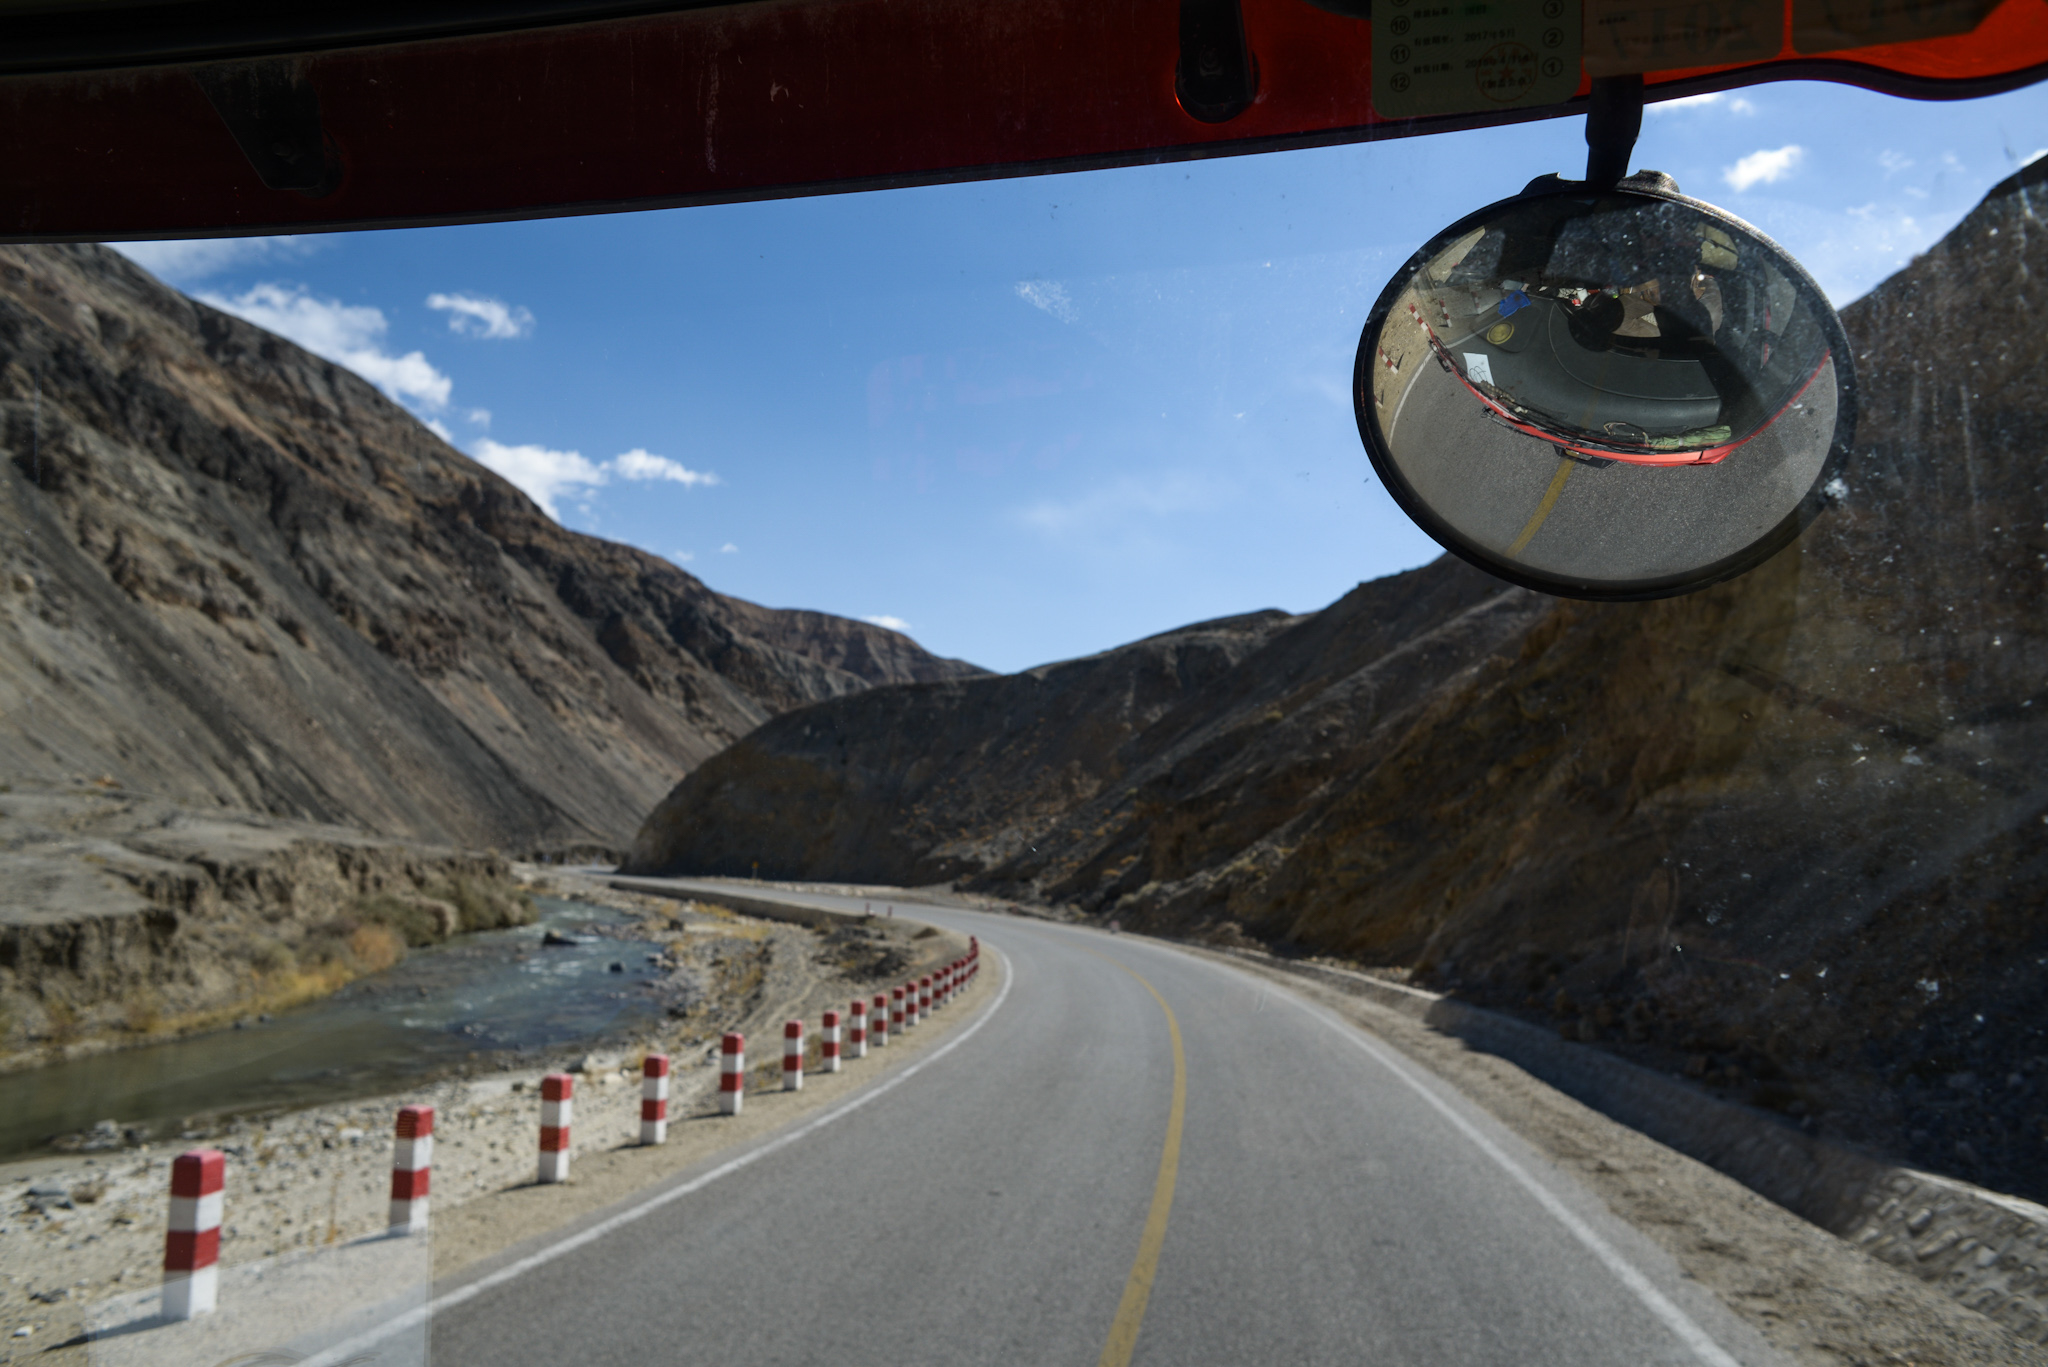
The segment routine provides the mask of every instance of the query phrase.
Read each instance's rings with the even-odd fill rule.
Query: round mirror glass
[[[1559,594],[1592,598],[1647,598],[1686,592],[1745,571],[1785,546],[1817,512],[1853,432],[1852,360],[1836,313],[1805,271],[1776,244],[1735,218],[1640,177],[1602,194],[1558,182],[1485,209],[1446,230],[1414,256],[1384,291],[1361,337],[1353,390],[1361,434],[1381,478],[1410,515],[1448,549],[1508,580]]]

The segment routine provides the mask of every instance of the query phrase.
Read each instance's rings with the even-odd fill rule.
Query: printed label
[[[1950,36],[1973,31],[1997,6],[2000,0],[1793,0],[1793,45],[1800,53],[1809,54]]]
[[[1578,87],[1581,42],[1578,0],[1386,0],[1373,6],[1372,71],[1374,108],[1384,118],[1405,118],[1470,113],[1556,103],[1569,99]]]
[[[1780,53],[1784,9],[1776,0],[1584,0],[1585,69],[1594,78],[1632,73],[1717,66],[1772,59]]]

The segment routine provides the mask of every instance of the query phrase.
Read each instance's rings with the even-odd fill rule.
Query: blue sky
[[[268,239],[123,245],[166,280],[359,370],[473,456],[514,479],[566,525],[670,557],[718,590],[772,606],[815,608],[903,627],[931,650],[1006,671],[1089,653],[1190,621],[1267,607],[1313,611],[1365,580],[1425,562],[1437,552],[1373,481],[1350,412],[1348,381],[1363,316],[1397,262],[1448,222],[1550,170],[1576,176],[1584,166],[1583,122],[1576,119],[1359,146],[947,187],[551,221]],[[1832,85],[1783,83],[1651,108],[1634,158],[1775,235],[1843,306],[1944,234],[1992,185],[2048,144],[2048,85],[1971,103],[1915,103]]]

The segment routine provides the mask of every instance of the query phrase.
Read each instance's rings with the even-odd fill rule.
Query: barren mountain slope
[[[674,776],[781,710],[883,683],[946,679],[979,671],[929,656],[901,634],[819,613],[773,611],[724,597],[657,557],[561,529],[508,483],[462,456],[357,376],[245,323],[181,296],[104,247],[0,247],[0,715],[0,779],[38,786],[100,777],[181,804],[249,809],[473,846],[620,845]]]
[[[1844,313],[1861,372],[1863,417],[1842,498],[1795,547],[1736,582],[1667,603],[1594,606],[1503,589],[1448,561],[1371,585],[1274,635],[1145,731],[1121,737],[1106,779],[1057,805],[1044,775],[996,772],[1016,727],[992,705],[973,723],[945,712],[946,744],[919,748],[931,690],[886,690],[781,717],[686,779],[643,828],[633,856],[646,867],[711,867],[705,855],[758,844],[757,794],[803,795],[809,828],[801,845],[769,846],[762,869],[799,877],[961,877],[975,887],[1055,898],[1133,925],[1228,939],[1236,935],[1402,968],[1484,1002],[1555,1020],[1571,1037],[1621,1050],[1832,1132],[2010,1191],[2048,1197],[2048,646],[2043,349],[2037,318],[2048,269],[2044,160],[1998,187],[1945,241]],[[892,832],[879,863],[837,863],[854,829]],[[900,792],[887,781],[919,753],[946,772]],[[971,681],[946,694],[994,702],[996,681]],[[875,735],[873,722],[900,708],[907,735]]]

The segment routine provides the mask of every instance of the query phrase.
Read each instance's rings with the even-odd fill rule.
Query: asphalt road
[[[1407,335],[1418,330],[1398,308],[1388,324],[1390,342],[1404,340],[1402,373],[1380,420],[1394,459],[1418,497],[1476,544],[1535,569],[1582,579],[1627,581],[1683,572],[1731,556],[1776,526],[1804,497],[1825,462],[1835,423],[1835,373],[1830,361],[1791,412],[1716,465],[1663,468],[1617,463],[1598,467],[1560,457],[1553,445],[1501,425]],[[1450,350],[1470,349],[1470,338],[1454,327],[1444,333]]]
[[[904,904],[901,913],[978,935],[1010,968],[1000,1003],[884,1094],[857,1093],[762,1159],[704,1182],[696,1190],[574,1247],[537,1243],[438,1287],[431,1334],[435,1362],[501,1367],[699,1362],[735,1367],[879,1361],[902,1367],[930,1364],[1383,1364],[1387,1367],[1611,1367],[1772,1361],[1751,1332],[1679,1274],[1669,1259],[1473,1105],[1373,1038],[1255,977],[1150,942],[1046,923]],[[805,899],[858,911],[860,899]],[[987,972],[975,992],[999,991]]]

